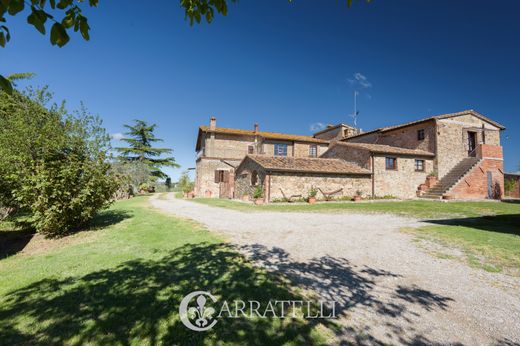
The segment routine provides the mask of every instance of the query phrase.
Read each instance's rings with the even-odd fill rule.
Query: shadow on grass
[[[33,237],[35,233],[30,230],[6,230],[4,231],[0,231],[0,259],[6,258],[19,252],[23,250]]]
[[[94,230],[103,228],[114,225],[132,217],[133,213],[129,211],[125,210],[106,210],[101,212],[89,222],[87,226],[89,230]]]
[[[19,222],[14,218],[12,229],[4,230],[0,231],[0,259],[2,259],[16,254],[23,250],[33,238],[35,234],[35,231],[29,228],[25,221]],[[84,229],[77,230],[60,236],[62,238],[79,232],[83,230],[88,230],[93,231],[114,225],[133,216],[129,211],[113,210],[101,211]],[[18,227],[14,225],[18,223]]]
[[[241,247],[269,269],[270,273],[255,268],[230,244],[188,244],[171,252],[159,260],[138,260],[127,262],[117,267],[66,279],[46,279],[7,294],[0,307],[0,340],[9,345],[25,343],[38,344],[164,344],[190,345],[222,343],[255,345],[314,344],[325,342],[316,338],[315,328],[319,325],[330,328],[339,339],[347,343],[366,344],[384,344],[370,335],[370,330],[363,330],[360,336],[354,327],[339,327],[331,320],[274,319],[220,318],[214,328],[206,332],[192,332],[179,321],[178,311],[180,302],[185,295],[196,290],[208,291],[223,300],[255,300],[265,304],[271,300],[302,300],[303,298],[287,287],[295,287],[311,291],[320,299],[337,301],[337,316],[345,316],[354,307],[367,306],[386,319],[405,318],[411,304],[422,310],[446,309],[451,299],[414,287],[398,287],[390,303],[380,300],[374,290],[379,279],[398,275],[369,267],[353,268],[348,261],[327,256],[306,262],[292,261],[283,250],[255,246]],[[401,325],[389,323],[389,332],[399,343],[411,343],[414,339],[428,341],[424,336],[415,334],[412,327],[406,335]]]
[[[464,218],[432,220],[424,221],[432,224],[452,226],[461,226],[494,232],[520,235],[520,214],[511,214],[507,215],[488,216]]]

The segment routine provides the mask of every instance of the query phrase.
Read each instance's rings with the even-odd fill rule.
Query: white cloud
[[[326,125],[320,122],[316,122],[316,123],[311,124],[309,128],[311,132],[317,132],[323,130],[326,126]]]
[[[111,139],[118,141],[119,141],[124,138],[124,135],[121,133],[115,133],[110,135]]]
[[[353,75],[354,78],[348,78],[347,81],[351,86],[356,87],[365,88],[370,88],[372,87],[372,83],[368,80],[366,76],[359,72],[358,72]]]

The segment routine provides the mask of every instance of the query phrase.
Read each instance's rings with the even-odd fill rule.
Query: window
[[[287,144],[277,143],[275,144],[274,145],[274,156],[287,156]]]
[[[249,145],[248,148],[248,154],[254,154],[254,147],[253,145]]]
[[[215,170],[215,183],[227,182],[229,178],[229,172],[224,170]]]
[[[397,170],[397,159],[394,157],[386,157],[386,161],[385,159],[386,165],[386,170]]]
[[[251,184],[252,186],[256,186],[258,183],[258,175],[257,171],[253,171],[251,175]]]
[[[424,172],[425,170],[425,161],[423,160],[416,159],[415,162],[415,171],[420,172]]]
[[[425,138],[425,130],[423,129],[421,129],[417,131],[417,136],[418,140],[424,140]]]
[[[309,157],[317,157],[317,145],[313,144],[312,143],[309,147]]]

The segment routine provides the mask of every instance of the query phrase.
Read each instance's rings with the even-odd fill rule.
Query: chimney
[[[216,119],[213,115],[210,119],[210,127],[209,125],[210,130],[215,130],[216,128]]]
[[[259,131],[259,124],[257,123],[254,124],[254,129],[255,133],[258,133]]]

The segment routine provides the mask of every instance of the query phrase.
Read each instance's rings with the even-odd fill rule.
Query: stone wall
[[[241,136],[222,134],[213,134],[214,138],[210,135],[206,140],[206,145],[205,152],[207,157],[229,158],[242,159],[248,152],[248,147],[251,145],[255,145],[255,136]]]
[[[371,169],[371,155],[369,151],[365,149],[349,147],[338,144],[340,145],[335,145],[325,152],[321,157],[326,158],[339,158],[344,160],[350,162],[357,164],[362,167],[366,169]]]
[[[456,117],[438,120],[437,127],[437,152],[436,165],[439,178],[441,178],[445,175],[457,164],[463,159],[468,156],[468,129],[475,128],[482,128],[482,125],[486,126],[485,137],[486,144],[495,145],[500,145],[500,138],[499,129],[492,125],[472,115],[464,115]],[[477,131],[477,145],[483,141],[481,132]]]
[[[294,142],[293,152],[293,156],[296,157],[310,157],[309,152],[311,144],[312,145],[316,145],[317,149],[317,158],[327,150],[328,146],[327,144],[320,144],[316,143],[316,144],[300,142]],[[287,156],[291,156],[290,152]]]
[[[235,170],[227,164],[218,159],[212,159],[202,158],[197,161],[196,166],[195,193],[197,197],[202,197],[210,195],[217,198],[219,197],[219,183],[215,183],[215,170],[223,170],[231,172]],[[231,161],[229,162],[235,165],[238,165],[240,161],[236,160],[237,161]]]
[[[387,145],[411,149],[418,149],[434,153],[435,151],[435,143],[436,131],[435,120],[430,121],[385,132],[381,134],[377,142],[379,144]],[[418,139],[418,130],[424,130],[425,137],[422,141]]]
[[[270,193],[269,197],[270,201],[284,198],[280,189],[282,189],[286,196],[297,195],[302,195],[305,199],[312,187],[319,188],[326,192],[333,191],[342,188],[343,190],[333,197],[339,197],[346,196],[351,197],[355,195],[356,191],[360,190],[363,196],[371,196],[371,179],[369,175],[327,174],[293,173],[283,173],[273,172],[269,177]],[[320,200],[323,196],[319,191],[317,196]]]
[[[234,198],[241,199],[246,195],[251,199],[256,188],[256,184],[255,186],[252,185],[251,180],[253,172],[256,172],[258,177],[257,181],[257,185],[264,186],[266,173],[263,168],[255,162],[251,160],[246,160],[238,167],[235,176],[235,189]]]
[[[428,174],[432,170],[433,164],[432,159],[388,155],[388,157],[397,157],[397,170],[386,170],[386,156],[374,156],[374,193],[376,197],[382,197],[390,195],[402,199],[408,199],[417,197],[417,190],[419,185],[424,183]],[[423,159],[425,162],[425,168],[424,172],[415,172],[415,159]]]

